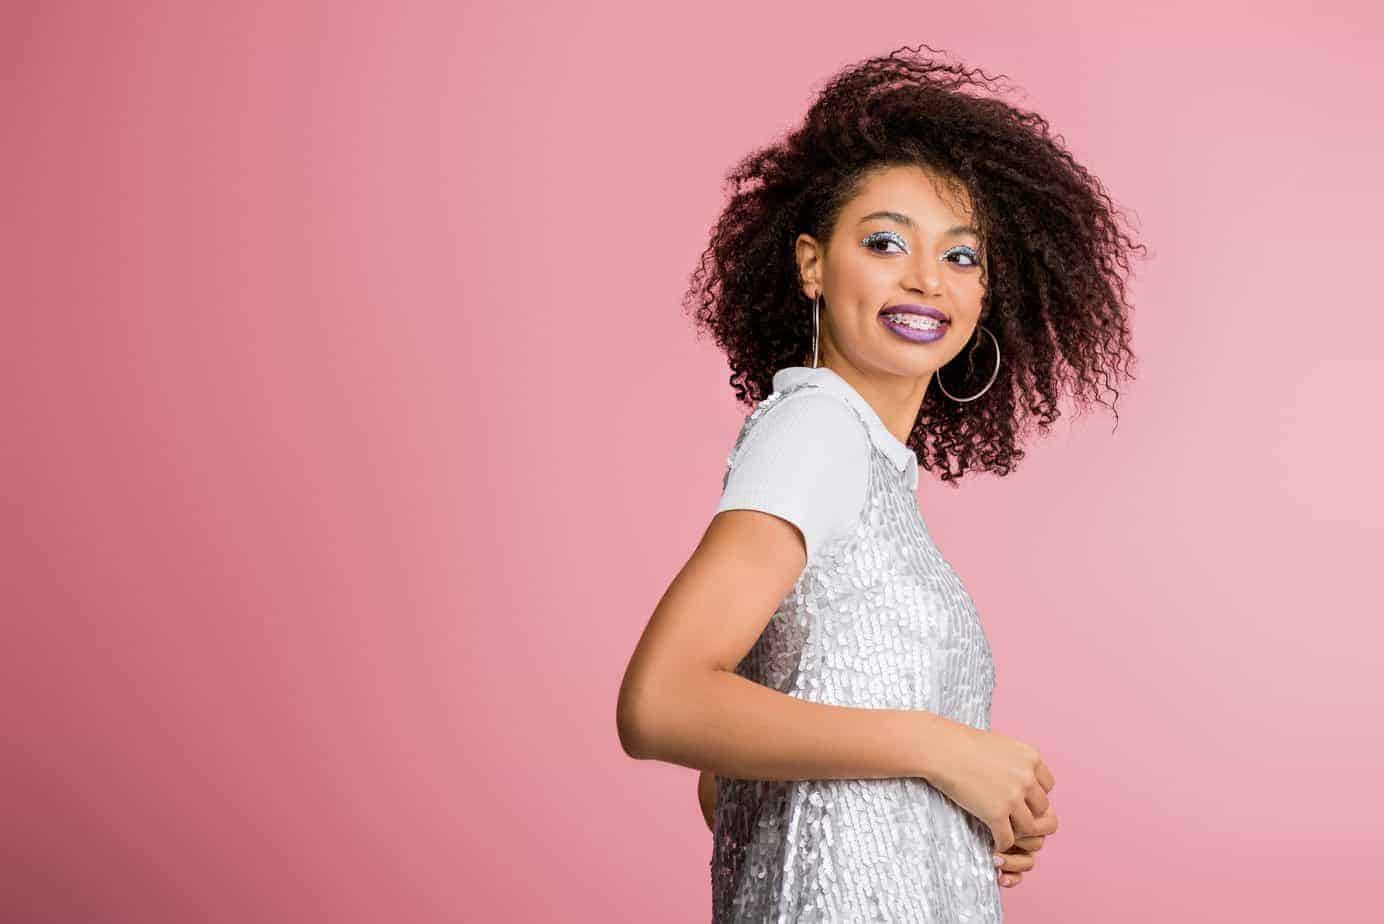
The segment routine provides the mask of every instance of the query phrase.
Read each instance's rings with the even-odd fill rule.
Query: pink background
[[[1111,414],[1065,419],[1010,478],[920,485],[922,512],[976,599],[998,660],[994,728],[1037,745],[1054,771],[1061,829],[1004,904],[1013,921],[1378,921],[1380,642],[1380,174],[1378,5],[1285,3],[663,4],[278,3],[8,3],[0,16],[4,471],[0,917],[7,921],[707,921],[710,838],[696,809],[693,769],[626,758],[615,735],[615,695],[635,639],[714,510],[725,454],[741,420],[720,354],[694,336],[679,303],[735,159],[797,121],[819,83],[850,61],[922,41],[1011,79],[1130,214],[1150,253],[1133,282],[1140,375]]]

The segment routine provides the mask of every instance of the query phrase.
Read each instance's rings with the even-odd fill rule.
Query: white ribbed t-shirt
[[[809,562],[815,561],[818,552],[830,542],[851,532],[857,523],[865,501],[871,441],[855,412],[837,396],[814,389],[801,389],[781,399],[765,411],[745,437],[729,473],[716,512],[735,509],[750,509],[772,514],[794,525],[801,533]]]

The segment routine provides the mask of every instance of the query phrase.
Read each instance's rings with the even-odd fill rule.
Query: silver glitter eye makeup
[[[977,254],[971,247],[958,247],[950,249],[944,256],[944,259],[955,253],[964,254],[970,258],[971,263],[960,265],[975,266],[979,264],[979,259]]]
[[[875,245],[881,243],[888,244],[892,243],[898,245],[901,250],[896,252],[908,253],[907,246],[904,240],[896,232],[885,230],[873,232],[862,239],[861,244],[870,249],[874,249],[876,253],[891,253],[891,251],[875,249]],[[979,266],[979,258],[975,250],[967,246],[961,246],[949,249],[941,258],[947,260],[954,254],[962,254],[970,258],[971,263],[957,263],[962,266]]]
[[[898,244],[904,253],[907,253],[907,247],[904,241],[897,233],[890,231],[876,231],[866,236],[860,243],[870,249],[877,243],[881,242]],[[875,251],[882,253],[889,251]]]

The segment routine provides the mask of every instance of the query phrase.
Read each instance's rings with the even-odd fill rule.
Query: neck
[[[932,376],[931,372],[921,377],[889,375],[864,372],[835,356],[830,362],[819,362],[819,367],[825,367],[848,383],[875,411],[890,433],[906,445],[911,434]]]

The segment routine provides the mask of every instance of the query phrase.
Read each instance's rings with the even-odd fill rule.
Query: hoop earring
[[[959,398],[947,392],[941,381],[941,369],[937,370],[935,376],[938,386],[946,396],[960,403],[972,401],[978,398],[986,392],[996,380],[1000,365],[1000,350],[998,342],[994,335],[982,324],[979,328],[989,335],[995,346],[997,356],[995,368],[990,377],[989,381],[981,391],[971,397]]]
[[[819,291],[814,298],[814,330],[813,343],[814,351],[813,368],[818,368],[819,324],[819,304],[821,296]]]

